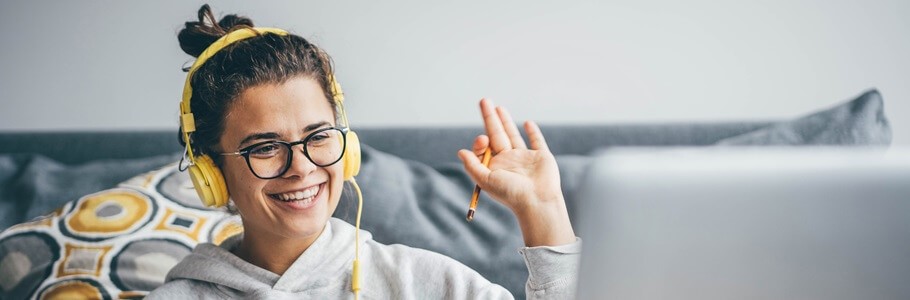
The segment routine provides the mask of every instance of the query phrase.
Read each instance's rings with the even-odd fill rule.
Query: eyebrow
[[[280,138],[280,134],[273,132],[265,132],[263,133],[257,133],[251,134],[247,136],[238,144],[238,148],[240,148],[245,144],[252,141],[256,140],[271,139],[276,139]],[[320,128],[331,124],[325,120],[320,122],[314,123],[309,125],[304,128],[304,132],[309,132]]]

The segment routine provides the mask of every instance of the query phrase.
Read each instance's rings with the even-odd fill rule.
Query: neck
[[[265,231],[259,231],[255,234],[247,234],[246,227],[243,238],[238,245],[232,252],[242,259],[252,264],[269,271],[278,275],[283,275],[297,259],[298,257],[310,247],[321,234],[310,237],[302,238],[292,238],[281,236],[275,236]]]

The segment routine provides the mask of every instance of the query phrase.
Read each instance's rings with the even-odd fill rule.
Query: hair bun
[[[232,14],[224,16],[220,21],[215,22],[215,18],[208,4],[204,4],[198,11],[198,21],[185,22],[185,26],[178,34],[178,39],[181,49],[186,53],[194,57],[198,57],[201,53],[219,38],[236,29],[250,27],[254,26],[252,20],[246,17],[236,15]]]

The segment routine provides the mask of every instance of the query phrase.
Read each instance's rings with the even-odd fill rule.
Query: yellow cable
[[[360,223],[362,211],[363,199],[362,193],[356,181],[352,178],[350,181],[354,188],[356,192],[358,199],[358,205],[355,224],[356,229],[355,232],[355,258],[353,262],[352,279],[352,291],[354,292],[355,300],[358,299],[360,289],[359,274],[359,241]]]

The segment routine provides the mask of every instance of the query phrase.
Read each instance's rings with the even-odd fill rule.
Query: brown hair
[[[321,86],[337,118],[337,109],[333,99],[330,77],[333,72],[331,58],[322,50],[302,37],[293,34],[283,35],[266,33],[259,36],[236,42],[220,50],[197,69],[190,80],[192,88],[191,109],[195,119],[196,131],[190,136],[195,150],[200,154],[208,154],[220,165],[220,155],[215,155],[215,147],[219,142],[224,126],[225,116],[230,105],[242,92],[251,87],[264,84],[280,84],[294,77],[303,76],[313,79]],[[249,18],[232,14],[224,16],[217,24],[210,8],[207,3],[198,10],[198,21],[185,22],[185,27],[177,34],[182,51],[196,58],[216,40],[232,31],[255,26]],[[180,143],[184,145],[181,135]]]

